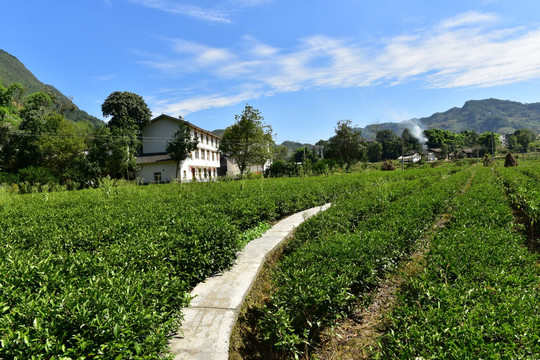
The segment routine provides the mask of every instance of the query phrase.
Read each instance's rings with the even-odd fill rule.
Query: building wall
[[[161,163],[142,164],[140,170],[137,171],[136,176],[141,179],[142,183],[151,183],[156,182],[153,175],[160,172],[161,182],[170,182],[175,178],[176,166],[175,162],[159,162]]]
[[[191,158],[186,159],[181,165],[178,178],[184,181],[208,181],[217,177],[217,170],[220,165],[220,155],[218,151],[220,138],[207,131],[197,127],[192,124],[188,123],[190,127],[191,134],[198,139],[197,149],[191,153]],[[143,154],[153,154],[166,153],[165,147],[172,138],[179,125],[183,120],[164,115],[162,115],[152,120],[150,124],[143,128],[142,132]],[[141,169],[137,173],[137,177],[144,178],[144,182],[154,182],[154,172],[161,172],[161,178],[163,182],[168,182],[172,180],[176,177],[176,164],[172,162],[163,168],[163,162],[158,163],[142,164]]]

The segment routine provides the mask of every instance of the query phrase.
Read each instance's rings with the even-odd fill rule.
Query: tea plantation
[[[539,170],[534,166],[509,169],[451,165],[439,167],[387,172],[374,171],[318,177],[255,180],[231,182],[114,187],[68,192],[15,195],[0,193],[0,359],[167,359],[167,340],[182,323],[182,308],[190,303],[189,290],[204,278],[230,267],[247,237],[286,215],[328,202],[334,206],[300,225],[274,275],[274,292],[270,293],[258,320],[259,340],[279,358],[308,356],[323,331],[351,312],[353,304],[368,304],[382,277],[391,272],[418,246],[418,242],[444,212],[452,214],[448,225],[432,238],[423,274],[406,279],[398,307],[392,312],[390,324],[379,349],[373,349],[373,358],[441,358],[441,353],[451,358],[526,358],[540,353],[540,289],[538,257],[523,232],[516,224],[512,206],[520,209],[533,225],[538,221]]]

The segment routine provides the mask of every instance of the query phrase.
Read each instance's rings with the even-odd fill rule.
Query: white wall
[[[220,165],[220,156],[218,152],[219,144],[219,138],[207,131],[198,128],[190,124],[191,126],[191,134],[196,136],[198,140],[197,150],[193,151],[190,158],[186,159],[182,164],[179,174],[179,178],[183,181],[192,181],[195,170],[195,181],[207,181],[217,177],[217,170]],[[143,141],[143,154],[147,154],[166,153],[165,148],[167,144],[171,139],[181,120],[167,116],[161,115],[156,118],[142,130]],[[161,178],[163,182],[168,182],[176,177],[176,165],[173,161],[148,164],[142,164],[141,170],[137,171],[137,176],[144,179],[145,183],[154,181],[154,172],[162,172]]]
[[[176,167],[176,163],[172,162],[159,162],[161,163],[142,164],[141,169],[136,172],[136,176],[141,179],[143,183],[154,183],[154,173],[161,172],[161,182],[168,182],[172,181],[175,177]]]

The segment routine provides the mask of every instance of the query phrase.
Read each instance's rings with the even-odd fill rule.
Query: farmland
[[[174,184],[139,187],[108,187],[71,192],[0,196],[0,358],[10,359],[89,358],[164,358],[167,348],[167,339],[182,322],[181,308],[190,303],[189,289],[208,276],[228,268],[251,234],[286,215],[331,201],[332,208],[304,222],[290,242],[274,274],[274,290],[259,311],[258,327],[261,344],[276,357],[307,356],[316,345],[322,331],[337,324],[356,306],[367,306],[381,279],[399,267],[443,213],[451,214],[448,224],[431,239],[422,274],[405,279],[398,306],[391,313],[382,349],[373,349],[372,357],[391,358],[437,358],[446,353],[452,358],[486,358],[498,353],[514,359],[540,353],[538,257],[516,224],[511,205],[522,210],[533,226],[538,221],[538,169],[524,166],[512,169],[446,165],[441,167],[389,172],[374,171],[318,177],[259,180],[205,184]]]

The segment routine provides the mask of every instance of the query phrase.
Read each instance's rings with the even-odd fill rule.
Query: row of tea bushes
[[[181,309],[190,302],[189,290],[205,277],[228,268],[234,261],[236,253],[249,237],[245,232],[289,214],[331,201],[339,195],[373,185],[382,175],[351,174],[338,176],[297,179],[270,179],[222,183],[107,187],[70,192],[46,193],[22,195],[0,194],[0,359],[64,359],[99,358],[162,359],[167,350],[167,339],[177,330],[182,318]]]
[[[419,276],[406,279],[406,284],[400,296],[400,304],[391,315],[391,326],[374,358],[390,359],[534,359],[540,354],[540,270],[538,266],[538,256],[532,254],[523,246],[525,238],[516,232],[512,211],[507,202],[503,188],[489,169],[480,168],[470,189],[455,200],[452,221],[432,239],[429,251],[425,259],[425,269]]]
[[[448,168],[406,171],[407,179],[400,172],[398,177],[379,182],[374,186],[340,197],[329,210],[310,219],[300,226],[274,276],[275,291],[261,311],[264,315],[259,320],[260,337],[274,349],[275,353],[286,358],[305,354],[316,341],[321,330],[333,324],[339,318],[346,315],[352,303],[364,298],[368,291],[374,287],[382,274],[395,266],[402,258],[408,255],[426,229],[432,225],[436,218],[447,206],[448,202],[465,183],[471,174],[467,169],[450,174]]]
[[[535,167],[528,167],[526,168],[521,168],[518,170],[514,168],[500,168],[497,171],[508,193],[510,199],[514,206],[523,211],[533,226],[540,221],[540,187],[539,183],[540,177],[540,171]]]

